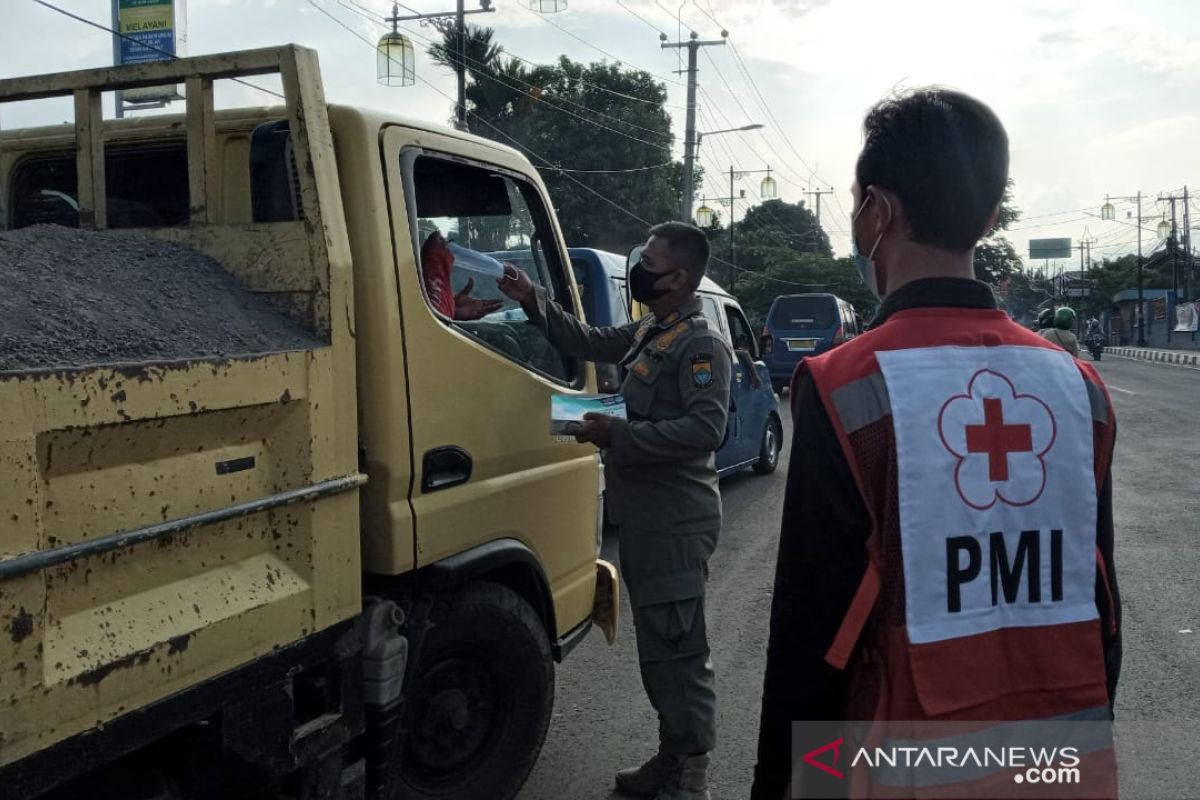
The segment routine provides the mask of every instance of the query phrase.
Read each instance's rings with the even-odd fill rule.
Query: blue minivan
[[[712,280],[705,278],[698,291],[703,303],[703,312],[711,325],[722,334],[733,347],[749,354],[745,360],[734,358],[729,412],[725,442],[716,454],[716,468],[721,476],[749,467],[762,475],[775,472],[782,446],[782,427],[777,398],[772,388],[766,365],[758,358],[758,344],[738,301]],[[583,301],[584,314],[590,325],[617,326],[626,324],[642,314],[632,311],[626,288],[627,259],[616,254],[588,248],[569,248],[568,252]],[[623,377],[615,365],[597,365],[600,392],[617,392]],[[751,379],[747,361],[752,365],[758,381]]]
[[[706,277],[698,291],[703,301],[703,314],[734,348],[747,352],[746,359],[734,359],[729,414],[725,441],[715,457],[718,474],[722,476],[748,467],[763,475],[776,471],[782,446],[782,425],[776,396],[765,364],[759,359],[758,342],[737,300],[717,284]],[[627,258],[616,254],[591,248],[569,248],[568,252],[581,298],[585,320],[595,326],[621,326],[641,317],[645,309],[633,309],[626,288]],[[625,376],[618,365],[596,364],[598,391],[605,393],[617,393]],[[492,251],[491,257],[525,268],[531,254],[527,251]],[[480,281],[474,295],[483,298],[502,295]],[[746,361],[753,365],[758,380],[752,380]]]
[[[780,392],[788,386],[799,362],[804,358],[818,355],[858,335],[864,325],[853,306],[836,295],[825,293],[806,293],[777,296],[772,303],[762,336],[763,354],[774,390]]]

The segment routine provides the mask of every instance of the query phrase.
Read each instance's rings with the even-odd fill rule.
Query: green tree
[[[801,254],[786,248],[753,246],[751,255],[761,266],[752,270],[745,269],[740,256],[736,292],[751,321],[757,325],[762,325],[772,302],[779,295],[813,292],[826,292],[835,294],[850,302],[865,320],[869,320],[877,310],[878,301],[865,287],[851,259],[811,253]]]
[[[789,203],[779,199],[772,199],[751,207],[735,226],[738,237],[756,235],[766,237],[798,253],[808,253],[832,256],[832,251],[829,239],[814,215],[804,202]]]
[[[1036,320],[1039,310],[1052,302],[1049,284],[1041,273],[1018,267],[999,283],[996,289],[1000,304],[1019,324],[1032,325]]]
[[[682,184],[682,165],[671,160],[671,120],[665,108],[667,90],[649,74],[606,63],[581,64],[562,56],[556,64],[530,67],[516,59],[506,57],[488,28],[467,26],[467,101],[470,130],[521,150],[542,173],[568,244],[623,252],[646,237],[646,227],[630,214],[652,223],[675,217]],[[436,62],[453,68],[457,56],[455,31],[449,31],[429,51]]]
[[[1086,310],[1091,314],[1097,314],[1112,307],[1112,296],[1126,289],[1136,288],[1136,278],[1137,272],[1135,255],[1127,255],[1116,259],[1107,259],[1092,269],[1090,276],[1093,282],[1091,294],[1086,304]]]
[[[1020,211],[1013,206],[1012,189],[1012,182],[1010,178],[1000,205],[998,220],[990,235],[982,240],[976,247],[974,259],[975,278],[995,286],[1000,286],[1004,281],[1009,280],[1023,269],[1023,262],[1011,242],[1002,233],[1020,218]]]

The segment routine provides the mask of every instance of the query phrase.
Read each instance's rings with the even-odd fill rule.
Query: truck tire
[[[759,459],[753,466],[754,471],[760,475],[769,475],[776,471],[782,446],[782,428],[780,420],[772,413],[768,418],[761,440]]]
[[[546,629],[530,605],[514,591],[498,584],[479,582],[438,598],[430,614],[431,627],[427,631],[405,696],[404,741],[398,762],[397,800],[509,800],[517,794],[537,759],[548,728],[554,701],[554,665]]]

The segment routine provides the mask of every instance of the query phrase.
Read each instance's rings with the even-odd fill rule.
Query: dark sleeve
[[[539,286],[535,288],[535,301],[531,308],[525,309],[530,318],[530,323],[536,325],[559,351],[569,356],[604,363],[618,363],[627,353],[635,341],[638,322],[618,327],[591,327],[566,311],[550,297],[546,289]]]
[[[828,665],[824,659],[864,573],[867,561],[866,546],[870,520],[831,422],[810,375],[802,368],[793,385],[794,428],[778,551],[760,722],[757,760],[751,797],[755,800],[778,800],[787,797],[792,765],[791,726],[792,721],[844,719],[846,704],[847,674]]]
[[[1110,706],[1115,704],[1117,684],[1119,680],[1122,658],[1121,623],[1121,603],[1114,560],[1114,535],[1112,505],[1112,481],[1110,467],[1098,499],[1097,530],[1097,544],[1109,585],[1104,585],[1104,575],[1097,573],[1096,600],[1100,615],[1106,677]]]

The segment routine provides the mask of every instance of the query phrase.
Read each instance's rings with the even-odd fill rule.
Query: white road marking
[[[1107,388],[1116,391],[1131,395],[1137,395],[1137,392],[1112,385],[1113,384],[1106,384]]]

